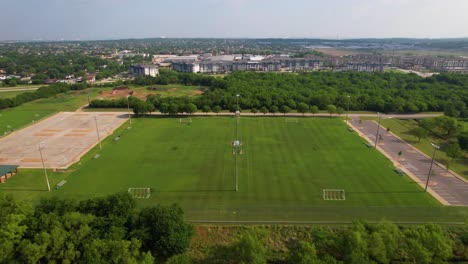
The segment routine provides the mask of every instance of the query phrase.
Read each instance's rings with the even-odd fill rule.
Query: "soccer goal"
[[[340,189],[323,189],[323,200],[346,200],[345,191],[346,190]]]
[[[192,123],[192,119],[190,118],[179,118],[179,123]]]
[[[299,122],[298,118],[286,118],[285,121],[285,123],[298,123]]]
[[[151,195],[150,188],[129,188],[128,191],[132,196],[133,198],[140,199],[148,199],[150,196]]]

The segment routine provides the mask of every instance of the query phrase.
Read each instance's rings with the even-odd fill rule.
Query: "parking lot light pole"
[[[97,137],[99,144],[100,149],[102,149],[102,145],[101,143],[99,131],[97,119],[96,114],[94,114],[95,123],[96,129]]]
[[[130,95],[129,95],[126,97],[127,101],[127,106],[129,121],[130,126],[132,123],[130,110],[129,103],[129,99]]]
[[[431,162],[430,168],[428,174],[425,187],[425,192],[427,192],[427,190],[429,182],[430,177],[432,170],[433,165],[436,151],[437,149],[441,149],[439,148],[441,147],[433,143],[431,143],[432,147],[434,148],[432,157]]]
[[[48,178],[47,170],[46,170],[43,156],[42,151],[42,143],[43,142],[39,143],[38,147],[40,155],[43,168],[47,184],[48,190],[49,191],[51,190],[50,187],[49,179]]]
[[[378,114],[378,122],[377,131],[376,135],[374,148],[378,147],[377,146],[378,139],[380,127],[381,115],[381,113],[380,112],[376,113]]]
[[[348,100],[347,101],[347,108],[346,117],[346,121],[349,122],[348,116],[349,112],[350,99],[350,95],[347,95]]]

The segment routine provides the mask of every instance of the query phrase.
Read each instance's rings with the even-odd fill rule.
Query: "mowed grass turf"
[[[284,118],[246,117],[241,118],[239,132],[242,143],[242,155],[238,156],[239,191],[235,193],[235,157],[231,143],[235,136],[235,119],[226,117],[198,117],[190,124],[181,124],[176,118],[136,118],[130,130],[122,129],[106,141],[98,159],[90,158],[94,152],[84,159],[66,179],[67,183],[53,194],[65,197],[84,198],[122,191],[132,187],[151,187],[151,198],[138,200],[139,205],[178,203],[186,210],[188,219],[197,220],[348,220],[360,218],[375,220],[383,218],[402,221],[436,221],[461,220],[460,215],[466,215],[466,210],[443,207],[409,178],[395,173],[391,164],[383,155],[365,146],[363,140],[356,134],[348,131],[342,120],[333,118],[300,118],[298,123],[286,123]],[[324,201],[321,194],[324,188],[345,189],[346,201]],[[121,135],[120,140],[114,141],[115,135]]]

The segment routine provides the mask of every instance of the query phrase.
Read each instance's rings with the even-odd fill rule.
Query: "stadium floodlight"
[[[44,142],[40,142],[38,145],[38,149],[40,154],[42,164],[45,176],[48,189],[48,191],[52,190],[50,189],[50,185],[48,177],[47,170],[46,170],[43,156],[42,151],[43,146]]]
[[[431,144],[434,150],[433,151],[432,160],[431,158],[431,163],[427,178],[425,188],[425,192],[427,192],[428,185],[429,183],[430,176],[431,174],[434,161],[436,152],[437,149],[441,149],[439,148],[441,147],[431,142]]]

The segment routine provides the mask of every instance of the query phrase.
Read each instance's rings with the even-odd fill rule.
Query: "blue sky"
[[[41,39],[53,40],[64,39],[102,39],[164,37],[209,37],[232,38],[246,37],[253,38],[280,37],[332,38],[397,37],[437,38],[442,37],[468,37],[468,0],[282,0],[123,0],[0,0],[0,40],[18,40]]]

